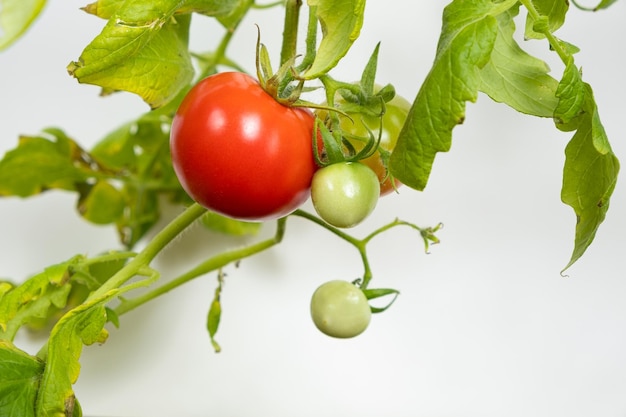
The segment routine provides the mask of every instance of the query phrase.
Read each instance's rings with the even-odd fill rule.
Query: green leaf
[[[169,105],[157,111],[150,112],[131,123],[125,124],[108,135],[89,152],[83,149],[63,132],[57,129],[47,129],[39,136],[21,138],[17,147],[6,153],[0,164],[0,196],[14,196],[27,197],[52,189],[72,190],[78,194],[77,208],[86,220],[99,224],[115,223],[118,229],[121,241],[128,247],[132,247],[159,219],[159,196],[168,196],[173,202],[188,202],[189,198],[180,185],[173,169],[169,149],[169,123],[171,118]]]
[[[194,72],[188,48],[189,29],[192,12],[212,16],[225,15],[231,12],[238,4],[238,0],[139,0],[131,1],[109,0],[100,0],[85,7],[86,11],[108,20],[107,24],[99,35],[85,48],[78,61],[72,62],[68,65],[68,72],[82,83],[93,84],[102,87],[103,95],[122,90],[137,94],[153,108],[161,107],[176,98],[179,93],[187,87],[192,79]]]
[[[591,87],[579,78],[566,79],[576,85],[560,88],[560,92],[569,91],[570,95],[563,93],[561,100],[569,103],[577,101],[570,94],[577,94],[582,90],[583,101],[581,106],[582,112],[578,117],[576,132],[568,144],[565,151],[566,159],[563,172],[563,183],[561,193],[562,201],[573,208],[577,217],[574,249],[570,260],[563,271],[567,269],[581,257],[592,242],[600,225],[604,221],[609,205],[610,197],[615,187],[619,170],[619,161],[612,151],[605,131],[601,123]]]
[[[235,4],[231,11],[227,14],[218,15],[217,19],[225,28],[230,30],[234,30],[243,17],[248,11],[250,7],[250,3],[255,1],[253,0],[237,0],[229,2]]]
[[[313,79],[325,74],[331,69],[343,58],[359,35],[363,23],[365,4],[365,0],[307,0],[308,5],[313,9],[320,23],[323,37],[320,43],[314,62],[304,75],[304,79]]]
[[[465,101],[475,102],[482,82],[480,70],[488,64],[498,35],[498,23],[495,17],[511,8],[517,2],[511,1],[496,3],[489,0],[470,1],[466,0],[455,0],[444,9],[442,30],[434,63],[413,104],[390,159],[391,173],[403,183],[415,189],[422,190],[426,186],[436,154],[450,150],[453,128],[465,119]]]
[[[62,308],[66,305],[71,286],[69,269],[85,258],[81,256],[76,256],[67,261],[50,266],[40,273],[35,275],[20,285],[0,294],[0,339],[12,340],[20,327],[38,319],[45,319],[51,314]]]
[[[37,358],[30,355],[15,347],[10,341],[0,340],[0,415],[5,416],[35,417],[35,404],[40,380],[44,370],[44,363]]]
[[[186,0],[182,2],[182,6],[178,11],[178,13],[190,13],[192,12],[202,14],[208,16],[224,16],[229,14],[236,9],[240,2],[239,0]]]
[[[153,190],[146,190],[139,187],[134,187],[130,186],[123,189],[124,197],[127,209],[123,211],[123,216],[116,221],[116,225],[120,239],[127,248],[132,248],[156,223],[160,217],[160,211],[158,199],[158,193]]]
[[[124,5],[126,0],[99,0],[82,8],[85,12],[95,15],[104,19],[109,19],[119,10],[124,6],[132,13],[143,13],[149,5],[156,3],[161,3],[154,6],[161,9],[161,5],[170,4],[174,5],[174,2],[167,2],[162,0],[158,2],[135,1],[130,5]],[[186,0],[177,2],[176,3],[177,8],[176,13],[178,14],[194,12],[211,16],[222,15],[230,13],[237,3],[237,0]]]
[[[526,39],[541,39],[545,38],[545,35],[539,31],[537,25],[547,25],[547,29],[553,33],[561,27],[565,21],[566,15],[569,8],[569,0],[532,0],[532,3],[537,11],[542,17],[542,21],[535,21],[529,13],[526,20],[525,35]]]
[[[98,0],[97,2],[91,3],[81,9],[86,12],[107,20],[113,16],[116,11],[120,9],[123,3],[127,0]]]
[[[214,212],[208,211],[201,217],[202,224],[211,230],[222,233],[235,236],[256,235],[260,230],[263,224],[259,222],[248,222],[240,221],[226,217]]]
[[[78,206],[79,213],[87,220],[95,224],[106,224],[113,223],[121,217],[126,206],[126,202],[122,192],[108,182],[104,181],[98,181],[86,194],[79,199]]]
[[[87,165],[83,157],[83,152],[77,144],[58,130],[48,130],[46,135],[32,137],[24,136],[20,138],[17,148],[7,152],[0,162],[0,196],[16,196],[25,197],[37,194],[51,188],[73,190],[76,182],[86,180],[88,169],[83,169]]]
[[[153,108],[160,107],[176,96],[192,79],[194,72],[187,46],[190,16],[186,15],[172,16],[176,9],[169,4],[147,2],[143,0],[138,2],[125,2],[123,7],[112,16],[103,30],[85,49],[77,62],[70,63],[67,71],[81,83],[93,84],[102,87],[103,95],[122,90],[137,94]],[[136,3],[143,3],[146,13],[138,13],[137,8],[128,6]],[[157,6],[165,7],[160,10]]]
[[[135,272],[146,277],[121,287],[109,289],[102,287],[95,291],[90,293],[88,298],[81,304],[64,314],[54,326],[46,345],[40,351],[39,356],[46,362],[37,397],[35,410],[37,416],[77,416],[81,415],[80,407],[74,395],[72,386],[76,381],[80,372],[80,366],[79,359],[84,345],[90,345],[96,343],[104,343],[108,337],[108,333],[104,326],[109,320],[106,304],[124,293],[153,283],[158,277],[158,273],[146,266]],[[132,254],[125,252],[106,254],[76,268],[83,272],[86,265],[90,271],[94,263],[105,263],[112,262],[111,271]],[[118,317],[114,316],[110,321],[115,322]]]
[[[556,96],[559,98],[558,105],[554,113],[554,120],[557,128],[564,131],[576,130],[580,122],[579,117],[583,111],[583,107],[586,95],[585,88],[585,84],[582,80],[581,73],[575,65],[573,59],[570,59],[567,64],[561,81],[558,86]]]
[[[395,289],[386,288],[370,289],[370,288],[362,290],[367,299],[370,300],[379,298],[387,296],[393,296],[389,302],[385,306],[381,307],[375,307],[370,305],[370,309],[372,313],[380,313],[386,311],[395,301],[400,293]]]
[[[605,9],[609,7],[617,1],[618,0],[603,0],[592,10],[597,11],[603,9]]]
[[[102,296],[83,304],[64,315],[54,327],[49,337],[46,353],[46,365],[41,381],[36,404],[36,414],[44,416],[62,416],[71,415],[75,412],[76,401],[72,387],[80,374],[80,367],[79,360],[83,345],[90,345],[94,343],[103,343],[106,339],[108,334],[104,327],[107,321],[106,311],[104,305],[120,292],[117,290],[112,290]]]
[[[596,7],[588,7],[581,5],[576,1],[572,1],[573,4],[578,8],[582,10],[589,11],[596,11],[610,7],[611,5],[617,2],[617,0],[601,0]]]
[[[119,170],[134,170],[137,163],[136,145],[135,136],[132,132],[136,132],[137,124],[133,122],[122,125],[113,131],[106,136],[92,148],[91,153],[94,159],[112,169]]]
[[[215,336],[218,330],[222,312],[221,301],[221,295],[223,284],[224,274],[220,268],[218,275],[218,285],[215,290],[214,296],[207,317],[207,330],[209,334],[212,345],[216,353],[220,353],[221,348],[215,338]]]
[[[498,16],[498,31],[490,61],[480,71],[481,84],[479,90],[487,94],[495,101],[505,103],[520,112],[541,117],[552,117],[558,102],[555,94],[559,82],[548,74],[550,70],[545,62],[530,55],[521,49],[514,39],[515,25],[513,18],[518,14],[519,8],[515,7]]]
[[[0,0],[0,50],[7,48],[23,35],[40,13],[45,5],[47,0]]]

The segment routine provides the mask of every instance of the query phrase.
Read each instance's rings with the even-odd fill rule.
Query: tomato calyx
[[[389,302],[381,307],[377,307],[370,305],[370,309],[372,313],[380,313],[385,311],[391,307],[391,306],[396,300],[400,293],[397,289],[387,288],[365,289],[361,288],[361,290],[364,294],[368,301],[379,298],[388,296],[392,297]]]
[[[383,122],[387,109],[387,104],[393,100],[396,95],[394,87],[390,84],[381,87],[375,83],[379,48],[380,44],[377,44],[365,67],[358,83],[348,83],[337,81],[327,75],[320,78],[325,88],[328,111],[318,111],[318,116],[323,122],[316,121],[316,128],[323,151],[315,150],[316,161],[320,167],[343,161],[354,162],[364,160],[373,156],[378,152],[383,163],[386,177],[390,175],[387,165],[391,153],[380,146],[384,129]],[[353,133],[354,129],[346,129],[342,127],[348,119],[353,126],[362,125],[364,132],[357,134]],[[377,126],[372,126],[371,121],[378,121]],[[320,143],[316,146],[320,149]]]
[[[367,280],[359,278],[355,279],[352,284],[359,288],[363,293],[368,301],[384,297],[391,296],[391,298],[386,304],[381,307],[375,307],[370,304],[370,308],[371,312],[375,314],[383,312],[390,308],[400,294],[398,290],[391,288],[375,288],[373,289],[367,288],[367,285],[371,279],[371,275]]]
[[[295,68],[296,59],[300,57],[299,55],[294,56],[289,59],[280,66],[276,73],[274,73],[267,48],[260,40],[261,36],[259,27],[257,26],[258,33],[256,51],[256,65],[257,79],[264,90],[280,104],[291,107],[318,107],[312,103],[306,102],[300,99],[301,93],[309,91],[313,91],[317,88],[309,88],[304,86],[305,80],[299,76]]]

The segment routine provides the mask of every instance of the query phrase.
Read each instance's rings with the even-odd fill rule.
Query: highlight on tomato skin
[[[208,209],[229,217],[246,221],[265,221],[282,217],[294,211],[309,198],[312,178],[317,168],[312,149],[313,115],[308,109],[288,107],[279,103],[263,90],[257,80],[246,74],[235,72],[223,72],[204,78],[190,90],[175,114],[170,135],[170,147],[174,169],[182,186],[192,199]]]
[[[357,336],[365,331],[369,325],[371,318],[371,309],[367,299],[361,289],[348,281],[338,280],[331,280],[318,287],[312,295],[310,307],[311,316],[315,326],[323,333],[334,338],[351,338]]]

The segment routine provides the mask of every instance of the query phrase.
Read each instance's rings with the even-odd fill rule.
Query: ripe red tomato
[[[181,104],[174,117],[171,132],[170,145],[174,169],[183,187],[192,198],[204,207],[235,219],[253,221],[271,220],[287,215],[306,201],[310,194],[311,179],[317,168],[312,151],[312,137],[314,118],[311,112],[305,109],[284,106],[267,94],[255,79],[243,73],[225,72],[205,78],[192,88]]]

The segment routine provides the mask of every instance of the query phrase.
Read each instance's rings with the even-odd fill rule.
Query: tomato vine
[[[344,58],[363,28],[365,1],[308,0],[303,54],[298,50],[303,0],[286,0],[261,5],[252,0],[134,1],[98,0],[83,9],[106,22],[102,30],[66,68],[78,82],[100,86],[104,95],[122,91],[138,95],[151,108],[144,115],[115,129],[89,151],[59,128],[44,129],[40,135],[25,136],[0,161],[0,196],[28,197],[58,189],[76,193],[78,213],[91,223],[116,226],[122,248],[91,257],[79,255],[49,267],[19,284],[0,282],[0,385],[12,388],[0,404],[0,415],[17,410],[24,416],[82,415],[81,407],[71,388],[79,375],[79,360],[83,346],[107,341],[107,322],[117,326],[123,315],[199,277],[216,272],[219,281],[207,315],[207,329],[216,352],[222,349],[215,339],[223,312],[220,300],[225,267],[273,248],[283,242],[289,219],[302,218],[322,228],[356,249],[364,269],[353,282],[337,284],[358,296],[359,327],[327,324],[341,314],[325,315],[325,297],[314,299],[316,326],[332,336],[349,337],[359,334],[369,325],[370,314],[386,311],[400,293],[397,289],[373,287],[374,275],[367,248],[374,237],[402,225],[418,231],[427,253],[442,225],[424,228],[396,218],[359,239],[344,231],[368,217],[379,199],[379,186],[389,179],[421,191],[426,187],[437,153],[450,151],[453,129],[464,120],[466,103],[475,101],[479,92],[530,116],[551,118],[560,131],[575,132],[566,148],[561,200],[572,208],[577,216],[573,251],[565,271],[585,253],[605,217],[620,168],[600,119],[592,89],[573,60],[577,48],[553,34],[565,21],[569,3],[544,0],[453,0],[443,10],[442,29],[432,67],[411,105],[403,105],[394,123],[388,116],[397,94],[392,84],[377,85],[378,44],[356,83],[336,79],[331,72]],[[235,235],[254,235],[268,219],[276,225],[273,236],[212,255],[165,283],[159,283],[160,272],[152,266],[154,258],[197,221],[213,231]],[[255,46],[258,85],[227,52],[237,29],[251,10],[284,6],[283,34],[277,71],[263,40],[262,26]],[[10,46],[24,33],[42,10],[45,1],[39,0],[10,8],[0,1],[0,50]],[[520,10],[526,10],[525,38],[546,41],[565,66],[562,77],[554,79],[544,61],[523,51],[515,39]],[[201,53],[189,50],[188,41],[193,15],[211,16],[222,26],[223,34],[212,51]],[[43,329],[50,336],[37,355],[30,355],[12,344],[21,327]],[[135,253],[134,249],[158,222],[163,201],[185,209]],[[285,168],[305,166],[301,181],[278,205],[258,212],[262,197],[278,200],[274,192],[299,175]],[[226,69],[236,71],[232,77],[247,81],[244,87],[207,97],[203,87],[217,80],[222,87]],[[344,182],[353,167],[369,174],[369,190],[363,200],[354,197],[358,181]],[[282,144],[301,142],[300,152],[278,152],[277,136]],[[319,217],[300,208],[312,188],[312,200]],[[393,299],[384,307],[372,307],[365,301],[389,296]],[[375,174],[363,164],[374,155],[381,166]],[[320,188],[315,179],[333,170],[339,171]],[[252,87],[262,104],[241,99]],[[393,145],[384,146],[382,136],[393,126]],[[210,167],[224,174],[228,165],[237,165],[227,175],[210,178]],[[323,89],[324,103],[313,102],[310,93]],[[184,119],[195,103],[197,111],[188,125]],[[607,0],[590,9],[595,10],[609,7],[616,0]],[[295,115],[296,121],[288,125],[281,115]],[[260,127],[251,138],[251,118]],[[347,122],[363,122],[361,132]],[[216,206],[232,197],[230,208]],[[258,106],[270,109],[263,120]],[[266,147],[247,148],[253,140]],[[272,130],[270,124],[282,125],[283,131]],[[9,379],[9,368],[21,378]],[[228,97],[239,99],[224,108]],[[132,292],[148,286],[141,295]]]

